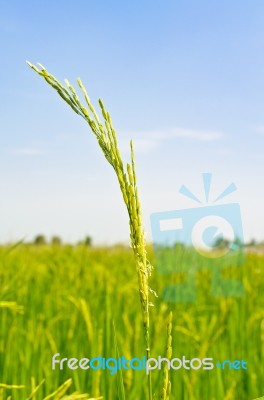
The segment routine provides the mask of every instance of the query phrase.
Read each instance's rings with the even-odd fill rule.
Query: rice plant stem
[[[100,121],[95,109],[92,105],[86,90],[81,80],[77,80],[79,86],[86,102],[86,108],[82,105],[75,90],[66,79],[65,82],[66,86],[60,82],[52,75],[39,63],[37,67],[28,62],[28,65],[38,74],[44,78],[49,85],[53,87],[67,104],[79,115],[83,117],[90,127],[96,138],[107,160],[113,168],[116,174],[124,201],[128,212],[129,220],[131,246],[133,250],[136,263],[140,299],[144,330],[146,353],[147,360],[150,356],[149,314],[150,301],[149,303],[149,288],[148,281],[151,274],[152,267],[147,258],[146,245],[142,223],[142,219],[140,203],[138,192],[136,174],[134,153],[132,141],[130,142],[131,160],[125,167],[120,154],[116,133],[112,123],[110,115],[106,110],[103,102],[99,99],[99,103],[104,121],[104,126]],[[148,384],[149,400],[153,400],[152,391],[151,373],[148,376]]]

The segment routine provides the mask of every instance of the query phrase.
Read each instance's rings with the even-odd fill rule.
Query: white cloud
[[[45,155],[45,152],[43,150],[35,148],[16,148],[18,149],[13,149],[11,152],[12,154],[20,156],[40,156]]]
[[[204,131],[191,129],[181,128],[176,128],[168,131],[163,134],[159,135],[160,140],[161,139],[163,138],[167,139],[180,138],[192,139],[196,141],[212,141],[219,140],[223,135],[222,133],[215,131]]]
[[[255,131],[260,134],[264,134],[264,125],[260,125],[256,127],[255,126]]]
[[[215,131],[206,131],[190,129],[182,128],[176,128],[162,131],[156,130],[152,131],[134,132],[124,132],[119,136],[123,139],[120,140],[120,146],[123,151],[129,150],[129,140],[132,139],[135,148],[137,152],[148,153],[154,150],[161,144],[168,141],[179,138],[193,141],[204,142],[216,141],[221,139],[224,136],[223,133]]]

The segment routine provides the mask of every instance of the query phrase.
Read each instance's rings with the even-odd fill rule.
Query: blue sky
[[[0,241],[17,240],[24,237],[30,239],[40,232],[50,237],[57,234],[73,242],[90,233],[96,243],[110,243],[128,240],[127,218],[113,173],[100,153],[96,143],[84,121],[73,113],[45,83],[26,66],[25,61],[40,62],[60,79],[68,78],[73,83],[80,75],[94,103],[101,97],[112,115],[124,156],[128,157],[127,145],[129,138],[134,139],[138,166],[138,177],[147,236],[151,238],[149,215],[154,212],[196,206],[177,192],[183,183],[199,194],[203,193],[201,173],[210,171],[214,174],[212,190],[218,193],[233,180],[239,190],[224,201],[240,203],[246,239],[264,239],[263,147],[264,143],[264,1],[167,1],[109,1],[43,2],[30,0],[26,2],[12,1],[0,3],[1,84],[0,161],[0,217]]]

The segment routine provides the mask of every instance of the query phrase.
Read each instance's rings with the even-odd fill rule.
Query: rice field
[[[101,398],[111,400],[124,398],[120,390],[120,374],[111,375],[109,371],[51,369],[51,359],[54,353],[60,353],[62,357],[92,358],[101,355],[107,358],[116,356],[116,341],[119,353],[127,358],[145,356],[144,332],[132,249],[126,247],[88,248],[82,245],[78,246],[34,245],[21,244],[15,247],[1,246],[0,254],[0,400],[12,396],[12,400],[75,399]],[[171,309],[173,313],[172,336],[172,357],[212,357],[216,361],[244,359],[248,364],[248,370],[232,370],[215,368],[209,371],[197,370],[170,370],[171,400],[252,400],[264,395],[264,255],[251,253],[246,255],[245,263],[239,267],[226,269],[223,274],[226,278],[236,276],[243,282],[246,292],[242,298],[218,298],[211,295],[211,273],[205,270],[197,272],[197,297],[195,302],[164,302],[161,294],[165,286],[173,282],[178,283],[185,278],[179,274],[160,275],[154,271],[150,280],[151,286],[160,297],[151,299],[156,305],[150,309],[150,338],[152,357],[166,356],[166,341],[167,321]],[[124,397],[129,400],[149,398],[146,371],[123,371]],[[154,399],[161,399],[161,391],[163,384],[163,373],[157,370],[152,373]],[[155,267],[155,259],[151,247],[148,248],[150,259]]]
[[[263,299],[263,255],[247,253],[245,262],[238,267],[232,255],[227,266],[216,265],[216,270],[210,267],[210,260],[203,260],[201,271],[194,266],[193,250],[180,245],[172,248],[161,247],[155,260],[151,246],[146,246],[137,184],[133,142],[130,142],[131,160],[126,165],[120,154],[117,137],[110,114],[99,99],[103,124],[100,120],[80,79],[78,85],[85,101],[85,107],[81,102],[74,87],[66,79],[63,85],[41,65],[36,66],[28,62],[29,66],[48,83],[73,110],[86,121],[95,137],[107,161],[114,170],[128,214],[131,247],[89,248],[83,245],[75,246],[46,245],[36,246],[21,244],[1,249],[0,281],[2,286],[0,302],[1,320],[0,355],[0,400],[98,399],[199,400],[257,399],[264,391],[263,376],[264,322]],[[54,354],[60,359],[77,361],[85,358],[90,360],[97,357],[134,359],[166,357],[177,360],[184,368],[169,368],[165,361],[161,370],[155,368],[150,375],[144,370],[123,369],[113,373],[106,368],[86,369],[52,368]],[[171,289],[188,281],[188,276],[197,288],[193,297],[193,285],[187,285],[189,300],[178,294],[176,302]],[[185,360],[199,360],[208,358],[214,361],[211,370],[200,368],[185,368]],[[227,297],[226,286],[221,280],[236,279],[243,283],[245,291],[242,296],[238,285],[233,285],[231,297]],[[167,270],[158,271],[152,276],[152,266],[161,261]],[[247,368],[223,368],[227,365],[247,365]],[[181,266],[177,273],[173,265]]]

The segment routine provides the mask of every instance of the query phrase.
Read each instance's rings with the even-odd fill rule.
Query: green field
[[[136,273],[131,249],[123,247],[101,248],[87,248],[83,246],[35,246],[22,244],[14,248],[4,247],[0,248],[0,388],[0,398],[7,399],[11,395],[13,400],[41,400],[50,395],[68,380],[72,379],[71,386],[55,394],[48,399],[84,399],[101,397],[111,400],[121,398],[118,392],[119,374],[110,375],[109,371],[57,370],[53,371],[51,367],[51,356],[58,351],[62,357],[115,357],[113,325],[114,320],[119,354],[129,358],[144,356],[144,338]],[[171,303],[163,302],[161,292],[168,283],[179,282],[185,278],[179,274],[163,276],[154,271],[150,285],[160,296],[152,299],[156,306],[151,308],[151,335],[152,357],[166,356],[166,323],[170,310],[173,310],[172,357],[213,357],[216,361],[244,359],[248,364],[248,370],[214,369],[210,371],[171,370],[170,377],[172,388],[171,399],[187,400],[243,400],[254,399],[264,394],[264,256],[255,254],[248,254],[244,265],[238,268],[230,268],[223,272],[225,277],[236,276],[242,279],[247,294],[239,299],[212,297],[210,291],[210,271],[197,272],[197,299],[193,302]],[[147,399],[147,380],[145,371],[123,371],[126,399]],[[162,372],[153,370],[154,399],[159,399],[162,386]],[[87,397],[69,396],[73,392],[86,393]],[[25,388],[8,389],[8,385],[21,385]],[[29,396],[41,382],[39,389]],[[151,248],[150,257],[155,265]]]

